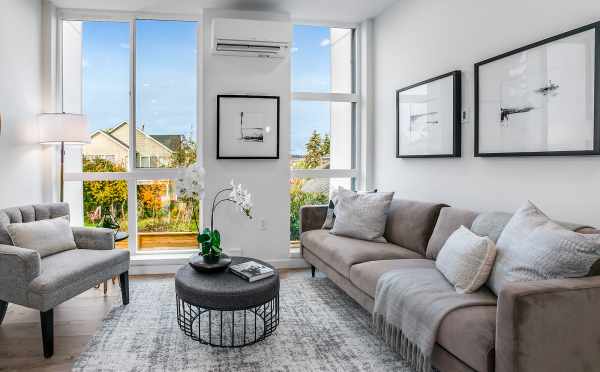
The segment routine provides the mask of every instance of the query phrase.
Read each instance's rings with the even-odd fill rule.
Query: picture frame
[[[217,96],[217,159],[279,159],[280,113],[280,97],[263,95],[242,95],[224,94]]]
[[[600,21],[516,49],[474,64],[475,79],[474,156],[479,157],[600,155],[600,46]]]
[[[456,70],[451,72],[396,90],[396,158],[438,158],[461,157],[461,71]]]

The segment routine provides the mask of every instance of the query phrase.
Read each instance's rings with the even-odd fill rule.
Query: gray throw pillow
[[[15,223],[5,226],[14,245],[18,247],[32,249],[38,251],[42,258],[60,252],[77,248],[68,217],[61,217],[52,219],[23,223]]]
[[[322,224],[322,229],[332,229],[335,221],[335,206],[337,198],[337,193],[341,190],[346,190],[340,186],[337,190],[332,191],[329,202],[325,221],[323,225]],[[378,189],[372,191],[368,191],[358,192],[359,193],[376,193]]]
[[[580,234],[567,229],[552,221],[532,203],[529,202],[515,213],[504,229],[497,243],[497,257],[488,284],[491,290],[498,295],[505,284],[511,282],[582,277],[587,276],[592,266],[600,257],[600,235],[590,234]]]
[[[393,192],[385,193],[369,193],[361,194],[346,190],[339,190],[337,197],[337,202],[335,206],[335,221],[330,233],[336,235],[345,236],[365,240],[381,242],[385,242],[384,234],[388,210],[393,197]]]

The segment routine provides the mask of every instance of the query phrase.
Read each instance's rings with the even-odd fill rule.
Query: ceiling
[[[356,23],[377,15],[389,6],[399,0],[51,0],[56,6],[62,8],[108,10],[129,11],[153,13],[188,14],[200,14],[203,8],[215,8],[281,12],[289,13],[294,20],[352,23]]]

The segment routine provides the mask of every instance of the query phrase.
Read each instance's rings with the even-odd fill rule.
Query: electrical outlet
[[[259,222],[259,229],[265,231],[263,230],[267,230],[267,224],[265,219],[260,219]]]

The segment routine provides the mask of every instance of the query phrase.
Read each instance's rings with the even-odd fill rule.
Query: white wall
[[[0,5],[0,114],[2,118],[2,130],[0,134],[0,208],[25,204],[38,203],[42,201],[42,186],[41,147],[38,143],[38,133],[36,119],[37,114],[41,112],[42,103],[41,92],[41,68],[42,4],[40,0],[1,0]]]
[[[397,197],[442,202],[458,207],[480,210],[496,210],[513,211],[529,198],[553,218],[591,224],[600,226],[600,200],[597,195],[600,188],[600,157],[488,158],[473,158],[473,67],[474,63],[544,38],[600,20],[600,2],[596,0],[580,0],[568,2],[557,0],[512,0],[483,2],[475,0],[403,0],[377,17],[374,24],[375,53],[375,111],[374,172],[375,186],[381,190],[395,190]],[[395,159],[395,113],[394,90],[455,69],[463,70],[463,107],[469,111],[469,120],[462,125],[462,159]]]
[[[269,60],[262,58],[237,57],[213,55],[210,51],[211,37],[210,29],[213,17],[245,18],[288,21],[289,17],[285,15],[264,13],[215,10],[205,10],[202,28],[204,33],[203,58],[200,62],[203,66],[202,99],[204,103],[201,117],[204,119],[199,131],[204,147],[204,164],[207,174],[207,188],[204,211],[205,225],[210,225],[210,202],[219,188],[226,186],[232,178],[248,187],[252,195],[255,207],[254,219],[250,221],[229,205],[220,208],[216,216],[216,228],[222,232],[224,250],[234,253],[264,259],[277,264],[279,260],[287,260],[289,255],[289,167],[288,162],[290,127],[290,60]],[[280,96],[280,160],[216,160],[216,123],[217,119],[216,104],[218,94],[256,94]],[[261,229],[261,221],[264,220],[265,230]]]

